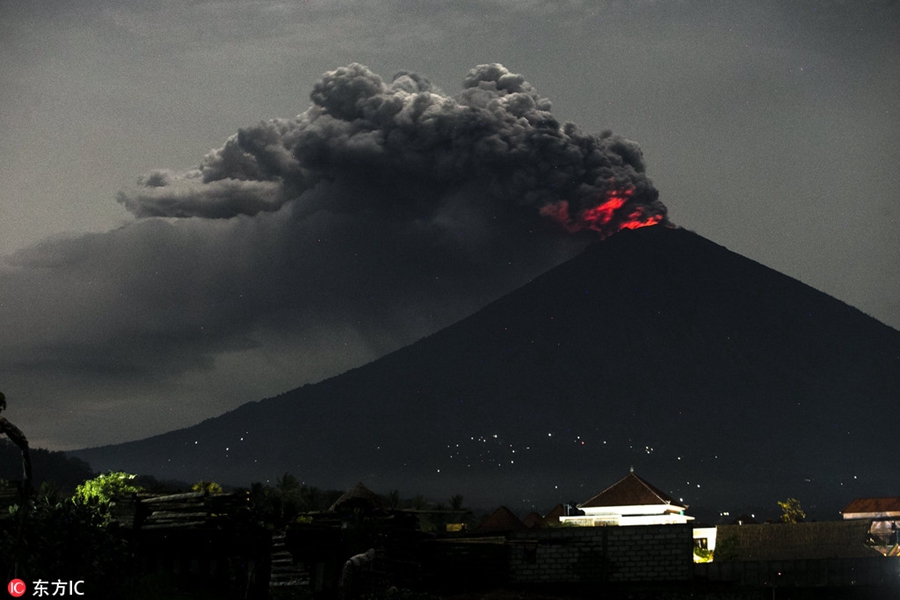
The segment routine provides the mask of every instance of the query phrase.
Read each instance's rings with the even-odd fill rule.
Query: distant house
[[[528,528],[511,510],[504,506],[501,506],[490,515],[483,520],[473,531],[474,534],[495,534],[528,529]]]
[[[544,527],[559,525],[559,517],[566,515],[566,507],[562,504],[558,504],[544,516],[542,523],[538,527]]]
[[[522,519],[523,524],[528,528],[542,527],[543,523],[543,517],[539,513],[535,512],[531,512]]]
[[[880,497],[876,498],[858,498],[853,500],[841,511],[844,520],[862,519],[875,520],[881,520],[900,519],[900,497]]]
[[[841,511],[844,520],[866,520],[870,522],[869,534],[875,548],[881,553],[892,556],[900,556],[900,497],[878,497],[876,498],[858,498],[853,500]]]
[[[362,510],[365,514],[380,513],[386,512],[388,508],[385,502],[377,495],[360,482],[337,499],[328,510],[330,512],[340,512],[351,513],[355,510]]]
[[[694,519],[684,513],[688,506],[675,500],[632,472],[625,477],[577,507],[585,514],[574,516],[560,516],[559,521],[563,524],[569,524],[581,526],[621,526],[644,525],[686,524]]]

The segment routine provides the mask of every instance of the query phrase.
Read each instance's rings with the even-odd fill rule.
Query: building
[[[684,513],[688,506],[675,500],[631,471],[626,477],[576,507],[584,514],[558,517],[561,523],[582,526],[621,526],[685,524],[694,519]]]
[[[864,519],[873,520],[890,520],[895,519],[900,520],[900,497],[879,497],[877,498],[858,498],[853,500],[841,511],[844,520]]]
[[[841,511],[844,520],[865,520],[870,522],[869,533],[875,548],[884,554],[892,556],[900,556],[900,497],[877,497],[875,498],[858,498],[853,500]]]

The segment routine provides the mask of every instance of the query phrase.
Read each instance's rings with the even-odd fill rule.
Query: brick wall
[[[510,581],[516,583],[596,583],[686,581],[692,579],[693,561],[692,525],[664,525],[660,526],[608,527],[563,527],[519,532],[510,536]]]

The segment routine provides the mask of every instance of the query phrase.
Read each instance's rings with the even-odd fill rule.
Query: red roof
[[[625,477],[619,481],[580,505],[581,508],[616,506],[654,505],[665,504],[687,509],[687,505],[678,502],[648,482],[631,472]]]
[[[843,514],[852,513],[875,513],[896,512],[900,511],[900,497],[882,497],[878,498],[858,498],[851,501],[842,511]]]

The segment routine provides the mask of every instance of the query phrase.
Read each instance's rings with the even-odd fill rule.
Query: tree
[[[784,501],[778,501],[778,504],[782,511],[781,521],[785,523],[797,523],[802,522],[806,515],[797,499],[792,497],[787,499]]]
[[[137,475],[121,472],[109,472],[97,476],[77,486],[73,500],[86,504],[96,503],[101,504],[107,504],[116,496],[140,492],[142,488],[133,481]]]
[[[201,480],[195,483],[194,483],[191,489],[195,492],[205,492],[209,494],[215,494],[222,493],[223,489],[221,485],[215,482]]]
[[[276,488],[283,494],[285,494],[300,488],[299,482],[295,476],[288,472],[285,472],[283,476],[278,478],[276,484]]]
[[[330,504],[325,504],[324,507],[323,495],[320,489],[314,486],[304,486],[300,488],[300,495],[302,502],[302,508],[307,512],[328,508]]]

